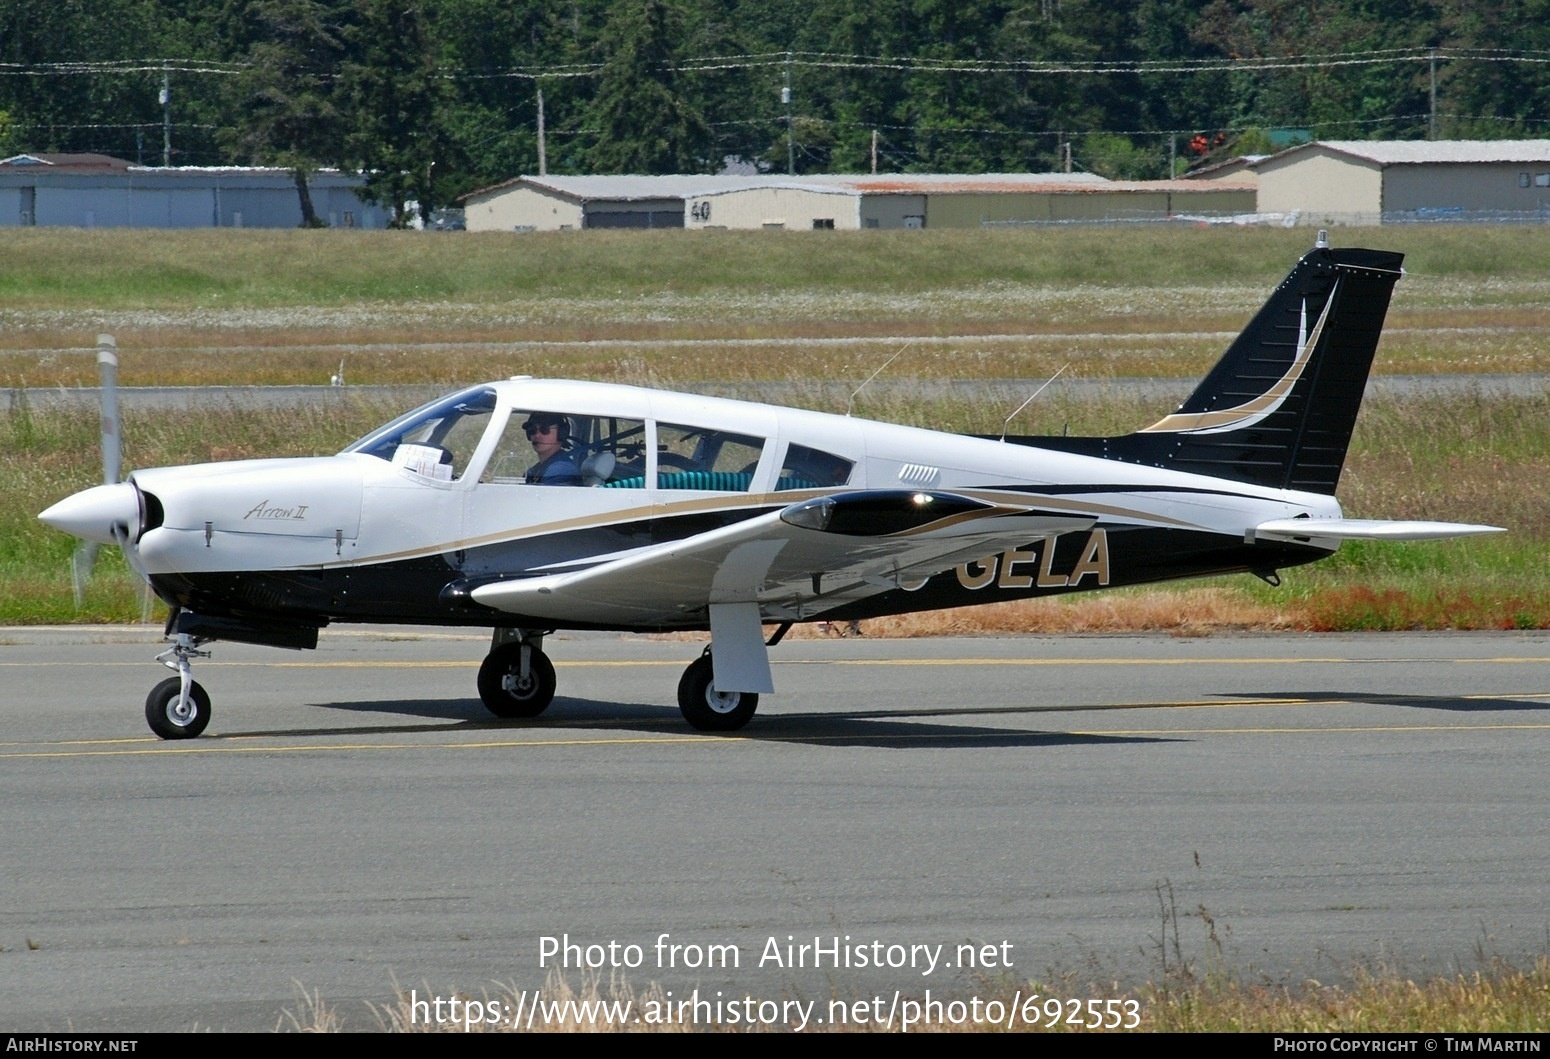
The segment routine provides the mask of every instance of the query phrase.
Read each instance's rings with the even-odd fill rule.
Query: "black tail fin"
[[[1270,487],[1334,494],[1394,285],[1401,274],[1402,254],[1360,249],[1331,249],[1321,244],[1299,262],[1179,410],[1140,432],[1116,438],[1020,437],[1008,441],[1203,474]]]

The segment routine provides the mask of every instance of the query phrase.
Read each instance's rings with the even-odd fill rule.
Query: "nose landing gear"
[[[201,642],[188,633],[178,633],[175,638],[174,646],[156,657],[158,661],[179,674],[165,679],[153,688],[146,701],[146,717],[151,730],[160,738],[169,740],[194,738],[200,735],[208,725],[211,714],[210,699],[204,688],[192,679],[190,659],[194,657],[210,657],[210,652],[196,649]]]

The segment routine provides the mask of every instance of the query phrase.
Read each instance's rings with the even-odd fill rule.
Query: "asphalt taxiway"
[[[396,987],[441,995],[544,986],[558,961],[544,946],[574,945],[581,959],[638,948],[638,967],[601,967],[635,985],[772,998],[975,992],[1009,981],[1140,982],[1186,960],[1274,980],[1333,979],[1377,963],[1414,975],[1476,969],[1495,957],[1522,963],[1550,952],[1550,788],[1542,768],[1550,742],[1550,641],[1543,634],[790,640],[774,650],[776,688],[749,727],[731,738],[700,735],[682,724],[673,701],[681,668],[700,652],[697,640],[558,634],[546,643],[559,673],[559,697],[542,719],[497,723],[480,706],[472,684],[487,638],[475,630],[326,630],[320,651],[295,653],[219,643],[195,671],[215,702],[211,729],[197,741],[159,742],[143,727],[143,696],[160,677],[158,629],[0,629],[0,889],[0,1026],[15,1030],[271,1029],[313,992],[361,1029]],[[942,946],[938,965],[856,966],[857,959],[917,947]],[[962,943],[995,957],[971,970],[954,957]],[[795,966],[785,945],[819,948]]]

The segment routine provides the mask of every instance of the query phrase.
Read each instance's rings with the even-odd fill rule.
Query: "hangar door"
[[[674,203],[670,206],[631,210],[610,209],[588,210],[585,215],[585,228],[684,228],[684,211],[681,203]]]

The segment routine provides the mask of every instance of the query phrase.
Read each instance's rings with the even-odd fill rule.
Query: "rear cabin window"
[[[791,443],[788,447],[776,484],[776,491],[831,488],[848,484],[854,467],[854,461],[835,454]]]
[[[657,431],[657,488],[670,489],[745,492],[749,490],[763,450],[764,439],[697,427],[672,424],[659,424]]]

